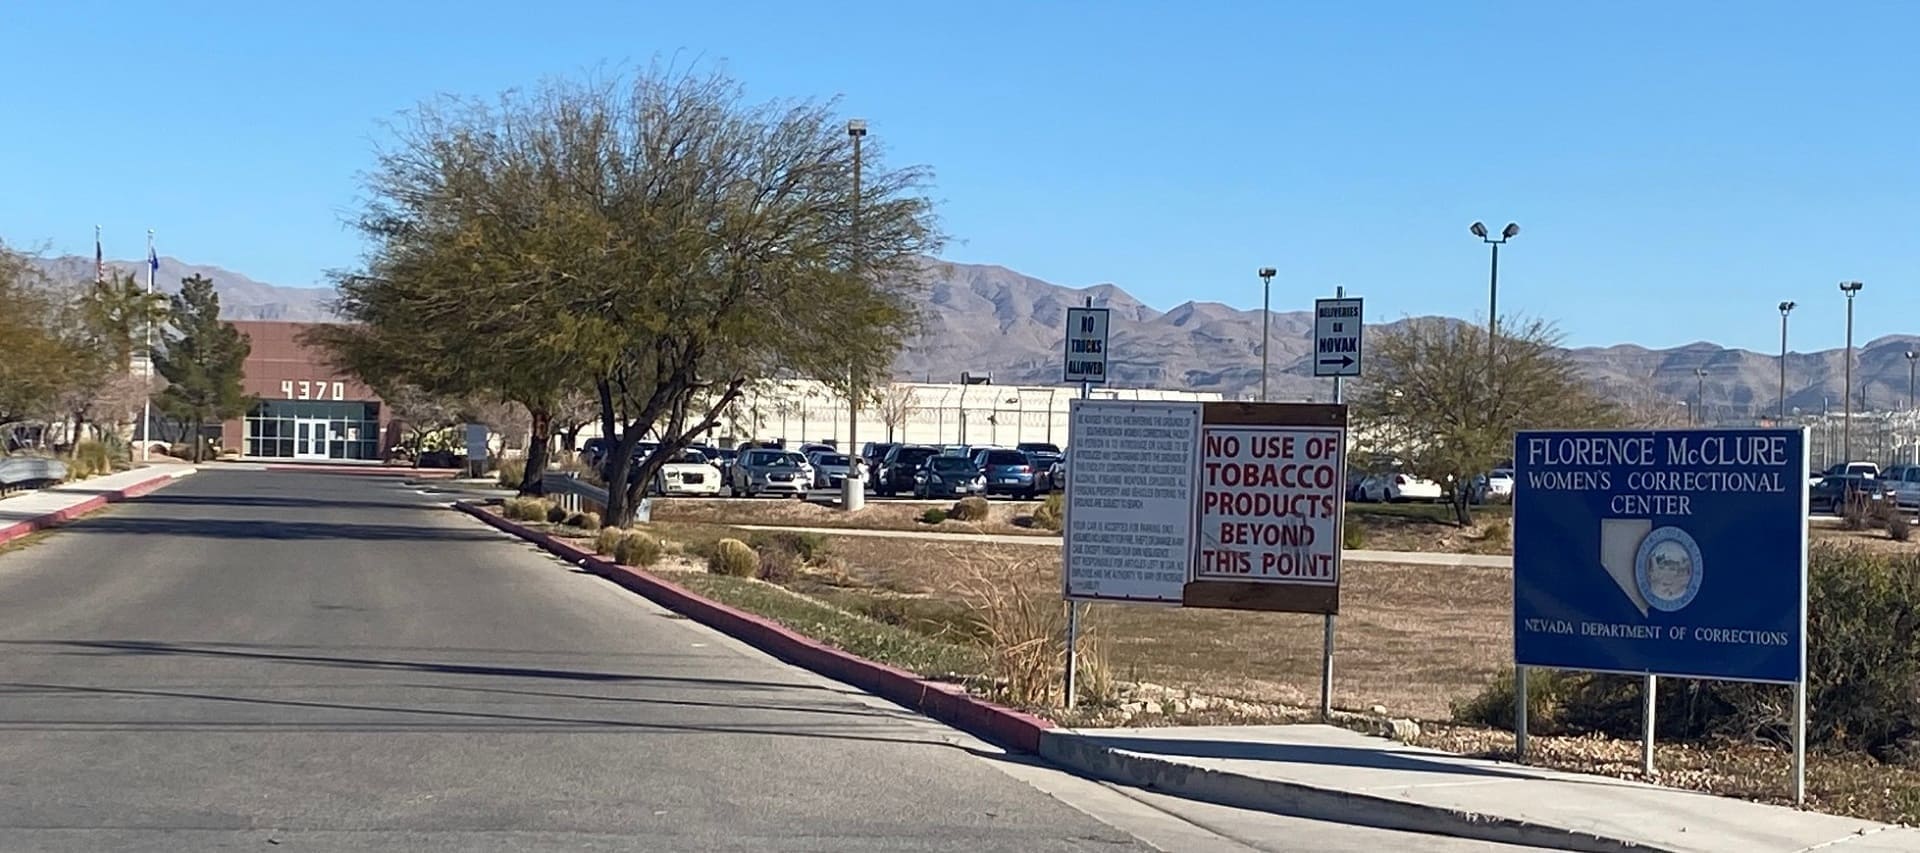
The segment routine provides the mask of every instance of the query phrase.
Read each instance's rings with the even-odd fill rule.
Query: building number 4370
[[[304,400],[321,400],[344,401],[344,383],[339,381],[330,382],[325,380],[309,381],[283,380],[280,386],[285,399]]]

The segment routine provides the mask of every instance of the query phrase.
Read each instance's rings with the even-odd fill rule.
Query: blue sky
[[[1501,308],[1556,320],[1573,344],[1674,345],[1698,340],[1775,351],[1779,300],[1796,299],[1794,349],[1840,346],[1844,331],[1839,279],[1863,279],[1855,339],[1920,331],[1920,119],[1914,108],[1920,4],[1743,2],[1629,3],[984,2],[939,4],[543,2],[115,3],[18,0],[0,6],[0,116],[1,235],[11,244],[88,254],[94,223],[105,226],[109,256],[139,257],[146,228],[158,229],[162,253],[282,284],[309,285],[360,257],[359,240],[342,227],[383,120],[438,92],[484,95],[547,77],[677,54],[722,62],[758,96],[841,96],[847,115],[865,117],[893,161],[932,165],[951,260],[999,264],[1064,285],[1114,282],[1162,309],[1192,298],[1258,307],[1257,266],[1276,266],[1275,308],[1299,308],[1340,284],[1368,298],[1370,316],[1485,314],[1487,256],[1466,225],[1518,221],[1525,230],[1502,254]]]

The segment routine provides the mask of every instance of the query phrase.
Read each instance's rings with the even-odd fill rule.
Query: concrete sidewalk
[[[110,503],[135,497],[163,484],[193,473],[196,469],[191,465],[169,463],[147,466],[0,499],[0,543],[73,519]]]
[[[1568,850],[1694,853],[1784,853],[1818,848],[1835,853],[1888,853],[1920,850],[1920,830],[1602,777],[1544,770],[1417,748],[1329,725],[1053,730],[1041,739],[1042,756],[1093,777],[1205,801],[1322,820]]]
[[[1037,546],[1061,548],[1062,538],[1052,535],[987,534],[845,528],[739,524],[730,526],[757,531],[792,531],[825,535],[840,535],[906,539],[955,543],[982,543]],[[1371,562],[1448,567],[1491,568],[1511,569],[1512,557],[1504,555],[1483,555],[1425,552],[1407,552],[1355,549],[1343,551],[1345,560],[1355,562]]]

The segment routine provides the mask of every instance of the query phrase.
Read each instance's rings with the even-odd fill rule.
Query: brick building
[[[250,339],[252,349],[244,365],[243,391],[255,399],[245,416],[222,424],[223,447],[239,450],[244,458],[311,460],[380,460],[398,440],[397,430],[389,429],[389,417],[377,395],[364,384],[329,367],[324,356],[301,344],[297,337],[312,324],[271,321],[233,321],[233,325]]]

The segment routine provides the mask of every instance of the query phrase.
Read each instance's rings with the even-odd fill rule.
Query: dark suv
[[[889,496],[902,492],[911,493],[915,485],[915,473],[924,460],[939,453],[939,449],[931,446],[903,444],[890,448],[879,464],[872,467],[872,485],[876,495]]]
[[[1017,450],[1005,449],[982,449],[973,458],[974,465],[984,474],[987,493],[1012,495],[1021,499],[1033,499],[1037,489],[1034,462],[1028,455]]]

